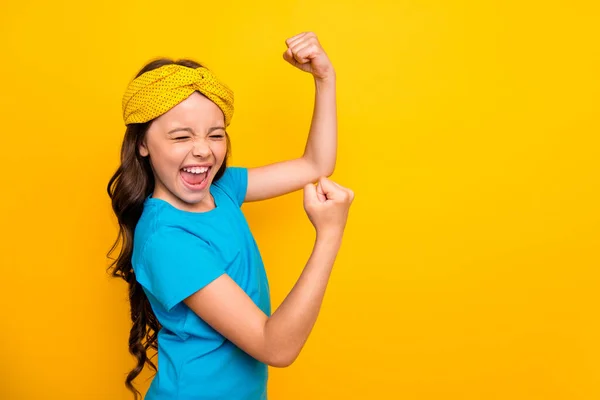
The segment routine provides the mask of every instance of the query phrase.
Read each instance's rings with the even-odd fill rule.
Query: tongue
[[[200,184],[206,177],[206,173],[199,174],[191,173],[185,171],[181,171],[182,176],[185,181],[190,184]]]

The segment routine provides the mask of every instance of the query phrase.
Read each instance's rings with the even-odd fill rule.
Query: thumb
[[[316,187],[317,195],[319,201],[324,202],[327,200],[327,197],[322,187],[321,182],[319,182]]]
[[[322,192],[326,197],[328,199],[337,198],[336,194],[343,190],[341,187],[334,182],[325,177],[321,177],[319,181],[319,185],[322,191]]]
[[[308,203],[309,204],[317,203],[319,201],[318,198],[317,190],[316,186],[312,183],[308,183],[310,184],[305,185],[303,193],[304,195],[304,201],[305,207]]]

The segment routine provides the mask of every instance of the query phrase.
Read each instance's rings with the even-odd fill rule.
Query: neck
[[[186,211],[193,212],[205,212],[213,210],[216,206],[214,198],[210,192],[210,186],[194,197],[197,199],[200,194],[200,199],[193,202],[186,201],[175,194],[162,185],[157,184],[153,192],[152,197],[166,201],[176,208]]]

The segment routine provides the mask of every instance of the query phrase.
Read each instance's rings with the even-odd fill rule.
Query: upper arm
[[[261,362],[271,365],[278,366],[277,357],[271,350],[266,339],[266,325],[268,317],[227,274],[221,276],[208,285],[185,299],[184,303],[202,319],[222,335],[248,354]]]
[[[249,202],[268,199],[289,193],[301,189],[309,183],[314,182],[321,176],[320,169],[307,158],[301,157],[299,158],[248,169],[248,182],[245,200]]]
[[[143,260],[136,270],[136,278],[156,299],[165,310],[169,311],[194,292],[207,285],[225,273],[224,266],[217,259],[207,244],[197,237],[181,229],[172,227],[161,227],[158,231],[154,232],[144,246]]]

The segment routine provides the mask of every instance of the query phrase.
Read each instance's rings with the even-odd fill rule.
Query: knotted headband
[[[195,91],[199,91],[218,106],[223,111],[226,127],[230,124],[233,114],[233,92],[225,85],[219,81],[211,71],[203,67],[197,68],[191,68],[174,64],[170,64],[144,73],[132,81],[127,88],[122,100],[123,117],[125,124],[147,122],[163,114],[188,97]]]

